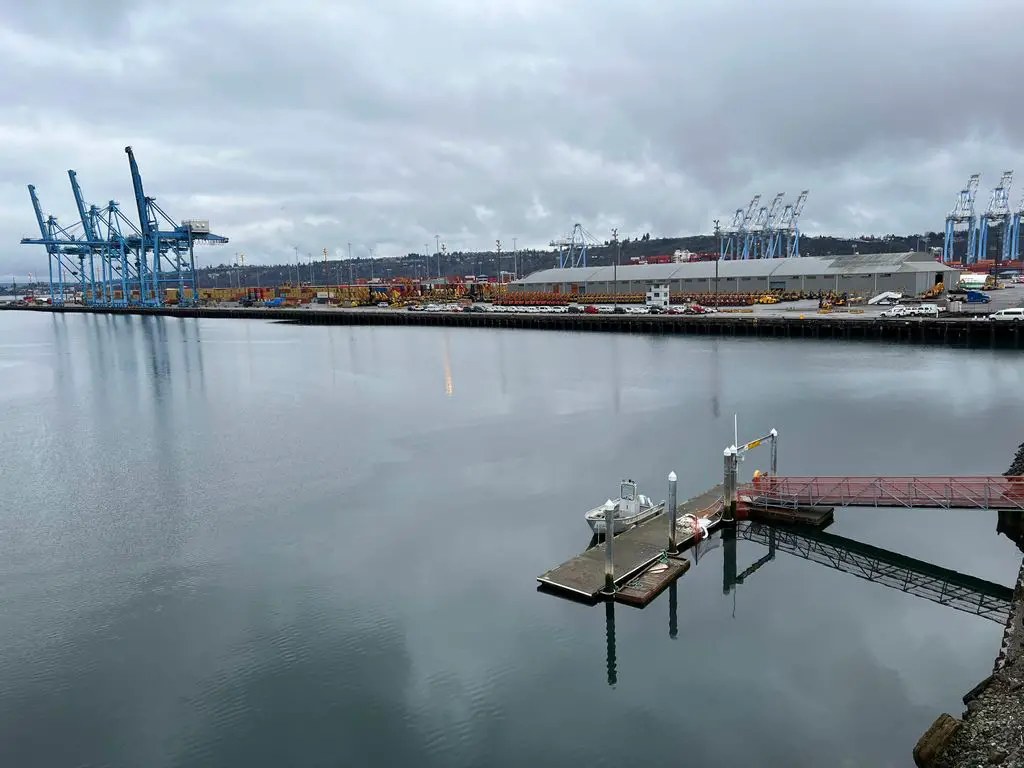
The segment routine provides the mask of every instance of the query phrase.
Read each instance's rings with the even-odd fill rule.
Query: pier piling
[[[724,503],[723,520],[728,521],[734,521],[737,503],[737,480],[738,452],[736,446],[730,446],[724,450]]]
[[[614,566],[613,557],[614,523],[614,516],[615,504],[609,500],[604,506],[605,516],[605,584],[603,593],[610,596],[615,594]]]
[[[668,504],[668,515],[669,525],[667,550],[669,554],[676,554],[678,550],[677,543],[677,478],[676,474],[673,470],[668,476],[669,485]]]

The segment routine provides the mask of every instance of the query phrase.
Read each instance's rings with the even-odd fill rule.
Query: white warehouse
[[[957,283],[959,271],[935,260],[931,254],[920,252],[772,259],[730,260],[696,262],[545,269],[526,276],[510,284],[509,291],[575,294],[645,293],[654,286],[668,285],[672,295],[715,292],[716,268],[718,272],[718,292],[760,292],[769,290],[844,293],[869,296],[885,291],[897,291],[906,295],[919,295],[942,281],[948,289]]]

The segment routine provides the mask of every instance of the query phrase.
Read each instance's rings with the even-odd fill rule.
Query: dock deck
[[[668,541],[668,522],[666,514],[662,514],[614,537],[612,553],[617,587],[627,584],[665,553]],[[592,600],[596,599],[604,585],[605,544],[601,543],[538,577],[538,581],[547,588]],[[723,486],[719,485],[682,503],[677,506],[677,519],[688,513],[704,518],[716,516],[722,509]],[[693,535],[676,537],[680,547],[689,542]],[[686,569],[668,569],[677,576]]]

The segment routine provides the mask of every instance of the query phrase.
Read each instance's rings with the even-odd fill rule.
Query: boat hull
[[[636,515],[627,517],[613,517],[613,535],[617,535],[634,526],[647,521],[663,512],[665,508],[665,502],[660,503],[643,509]],[[606,520],[603,510],[597,510],[587,514],[586,519],[594,535],[604,536],[606,532]]]

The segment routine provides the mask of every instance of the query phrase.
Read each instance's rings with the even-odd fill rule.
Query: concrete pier
[[[776,314],[770,315],[721,313],[708,315],[550,314],[522,314],[475,312],[417,312],[375,309],[265,308],[180,308],[174,307],[113,309],[68,305],[61,307],[4,307],[5,311],[155,315],[185,317],[262,319],[310,325],[437,326],[657,334],[876,341],[977,348],[1024,348],[1024,336],[1019,323],[998,323],[972,317],[894,319],[856,315]]]

